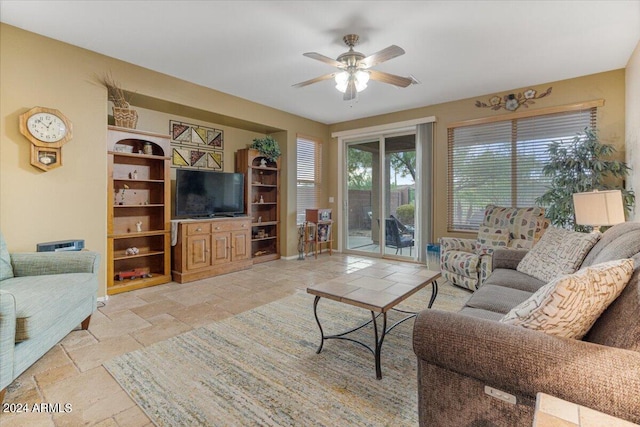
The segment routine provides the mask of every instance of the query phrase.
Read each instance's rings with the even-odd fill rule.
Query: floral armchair
[[[544,216],[544,208],[538,207],[517,208],[488,205],[485,210],[484,218],[476,239],[469,239],[446,237],[440,238],[441,250],[440,265],[443,278],[458,286],[474,290],[479,289],[492,271],[492,257],[493,249],[498,248],[530,249],[540,238],[549,225],[548,221]]]

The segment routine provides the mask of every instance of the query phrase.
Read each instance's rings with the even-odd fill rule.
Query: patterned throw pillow
[[[503,207],[492,205],[487,205],[483,225],[491,227],[503,228],[505,227],[509,228],[511,234],[510,239],[522,239],[535,241],[540,232],[541,223],[538,218],[544,217],[545,209],[541,207],[515,208],[513,207]]]
[[[601,234],[593,233],[581,233],[550,226],[541,238],[523,258],[517,267],[517,271],[530,275],[544,282],[549,282],[562,274],[571,274],[579,268],[584,258],[599,238]]]
[[[573,274],[559,277],[541,288],[528,299],[512,309],[499,322],[510,324],[544,332],[548,334],[568,338],[581,339],[590,329],[604,311],[620,294],[629,281],[634,269],[634,263],[632,259],[624,259],[599,264],[582,269]]]
[[[509,232],[508,228],[497,228],[485,226],[480,226],[478,233],[477,240],[477,244],[480,249],[489,249],[499,247],[507,248],[509,241]]]

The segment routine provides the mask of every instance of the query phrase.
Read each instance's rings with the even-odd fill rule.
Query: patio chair
[[[385,246],[397,249],[396,250],[396,254],[402,254],[402,249],[408,247],[410,251],[410,256],[414,245],[414,237],[412,233],[401,233],[397,219],[393,218],[387,218],[385,221]]]

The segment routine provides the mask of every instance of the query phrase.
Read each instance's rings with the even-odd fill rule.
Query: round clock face
[[[34,114],[27,119],[27,129],[34,137],[41,141],[52,143],[59,141],[64,138],[68,130],[63,120],[59,117],[50,113],[43,112]]]

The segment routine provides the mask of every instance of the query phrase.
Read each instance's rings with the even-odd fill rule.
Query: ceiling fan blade
[[[350,78],[345,92],[343,98],[343,100],[347,101],[356,98],[357,94],[356,86],[355,84],[355,80],[352,78]]]
[[[362,59],[358,62],[359,67],[369,68],[375,65],[391,59],[404,54],[406,52],[400,46],[392,45],[382,50]]]
[[[292,85],[294,87],[298,88],[322,81],[327,80],[334,78],[334,77],[336,73],[332,73],[321,76],[305,81]]]
[[[370,79],[373,80],[401,87],[406,87],[414,83],[414,79],[400,76],[379,71],[373,70],[367,70],[370,74]]]
[[[346,65],[336,60],[316,52],[309,52],[307,53],[303,53],[303,56],[305,56],[328,64],[339,68],[344,68],[345,66]]]

